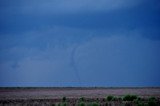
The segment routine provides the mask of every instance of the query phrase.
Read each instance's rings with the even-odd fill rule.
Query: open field
[[[157,104],[155,105],[160,105],[160,88],[0,88],[0,105],[9,105],[7,106],[14,105],[38,105],[36,106],[43,105],[48,105],[48,106],[56,104],[62,102],[69,103],[69,106],[74,106],[77,104],[81,97],[86,98],[82,101],[85,102],[97,102],[101,104],[103,106],[105,106],[106,102],[106,97],[109,95],[111,95],[117,98],[122,98],[126,95],[128,94],[135,95],[143,99],[144,102],[147,102],[148,98],[153,97],[157,98],[156,99]],[[124,100],[115,99],[117,100],[113,102],[112,101],[108,101],[108,103],[112,102],[112,105],[117,105],[115,106],[123,105],[123,103],[120,103]],[[62,100],[63,97],[66,97],[66,100]],[[134,103],[130,103],[134,105]]]

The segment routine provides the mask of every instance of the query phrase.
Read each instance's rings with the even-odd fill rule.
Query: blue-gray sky
[[[108,87],[115,86],[160,86],[160,9],[160,0],[0,0],[0,86],[104,86]]]

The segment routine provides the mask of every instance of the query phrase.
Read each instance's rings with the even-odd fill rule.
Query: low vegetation
[[[110,95],[108,96],[107,97],[107,101],[112,101],[114,98],[114,96]]]
[[[160,102],[159,98],[151,97],[146,98],[140,97],[139,97],[136,95],[131,95],[117,96],[109,95],[105,97],[107,98],[87,98],[83,97],[77,98],[69,98],[65,97],[65,96],[61,98],[56,100],[52,99],[48,100],[32,100],[24,101],[26,100],[20,102],[12,101],[0,101],[0,106],[24,106],[22,105],[29,106],[160,106]]]
[[[137,96],[138,95],[125,95],[120,97],[120,96],[118,97],[110,95],[109,95],[105,98],[107,99],[102,98],[98,98],[90,100],[86,98],[82,97],[81,97],[76,101],[78,102],[73,103],[72,106],[116,106],[114,105],[119,106],[119,105],[121,106],[160,106],[160,105],[158,105],[159,103],[155,97],[150,97],[147,99],[146,97],[145,99]],[[54,104],[53,106],[71,106],[69,102],[65,101],[68,99],[65,97],[63,97],[62,100],[62,102],[57,104],[57,105]]]
[[[123,97],[123,101],[132,101],[137,99],[138,97],[135,95],[126,95]]]
[[[64,97],[62,99],[64,103],[66,101],[66,97]]]
[[[81,97],[80,100],[82,102],[84,102],[85,98],[83,97]]]

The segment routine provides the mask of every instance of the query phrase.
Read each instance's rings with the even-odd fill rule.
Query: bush
[[[120,99],[116,97],[112,97],[114,98],[112,100],[114,101],[118,101]]]
[[[148,106],[157,106],[156,103],[156,101],[148,101]]]
[[[122,98],[120,97],[118,97],[118,101],[122,101]]]
[[[148,101],[148,106],[156,106],[156,98],[154,97],[150,97]]]
[[[137,97],[136,95],[125,95],[123,99],[125,101],[132,101],[138,98]]]
[[[114,96],[109,95],[107,98],[107,101],[112,101],[114,97]]]
[[[99,98],[96,98],[96,101],[99,101]]]
[[[95,102],[91,104],[93,105],[91,106],[99,106],[99,104]]]
[[[108,106],[108,103],[105,103],[105,106]]]
[[[81,97],[80,100],[82,102],[84,102],[85,98],[83,97]]]
[[[142,100],[139,96],[138,98],[133,100],[134,102],[135,103],[139,106],[141,106],[142,102]]]
[[[149,101],[155,101],[157,99],[155,97],[151,97],[150,96]]]
[[[66,97],[64,97],[62,99],[64,103],[66,101]]]
[[[139,97],[138,96],[137,100],[140,101],[143,99]]]
[[[132,101],[138,98],[136,95],[131,95],[131,101]]]
[[[78,106],[85,106],[85,103],[84,102],[80,102]]]
[[[50,105],[53,106],[55,106],[55,104]]]

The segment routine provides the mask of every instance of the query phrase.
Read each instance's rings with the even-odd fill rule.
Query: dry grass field
[[[137,106],[135,105],[142,106],[150,106],[149,102],[148,104],[149,98],[154,97],[154,102],[157,104],[150,104],[153,105],[160,106],[160,88],[82,88],[75,88],[69,87],[67,88],[0,88],[0,106],[57,106],[67,106],[65,105],[72,106],[109,106]],[[133,101],[127,101],[129,100],[124,101],[124,97],[129,94],[137,96],[135,97],[137,98]],[[107,96],[112,95],[113,99],[114,100],[107,100]],[[138,101],[137,97],[138,98],[140,99]]]

